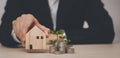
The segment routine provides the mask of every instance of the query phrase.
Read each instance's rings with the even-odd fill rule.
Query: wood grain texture
[[[33,52],[37,50],[37,51],[40,50],[38,51],[42,50],[46,50],[47,48],[46,49],[47,46],[46,41],[46,37],[45,33],[36,26],[34,26],[26,35],[26,48],[24,49],[29,50],[31,51],[32,49],[32,53]],[[31,46],[30,47],[30,45],[31,45]]]

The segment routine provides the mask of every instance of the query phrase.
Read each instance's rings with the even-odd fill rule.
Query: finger
[[[20,32],[21,42],[23,47],[25,47],[25,35],[27,31],[27,27],[29,26],[25,27],[27,24],[25,20],[25,16],[27,15],[24,15],[26,14],[22,15],[20,20],[19,20]]]
[[[19,23],[19,28],[20,36],[21,38],[22,27],[24,29],[21,24],[22,24],[22,21],[23,17],[21,15],[21,18],[18,23]]]
[[[50,30],[51,29],[45,29],[43,30],[48,38],[50,31]]]
[[[37,20],[37,19],[34,18],[35,25],[39,27],[44,33],[45,31],[45,33],[47,37],[50,31],[50,29],[40,24]]]
[[[23,14],[21,17],[19,24],[20,22],[20,32],[26,24],[26,19],[27,21],[26,16],[26,14]]]
[[[49,41],[53,40],[57,40],[57,35],[53,34],[49,34],[49,36],[46,41],[47,41],[47,44],[51,44],[51,42]]]
[[[16,24],[16,20],[14,20],[13,22],[12,20],[12,26],[15,34],[17,37],[16,33],[17,35]]]
[[[15,33],[16,31],[16,20],[13,20],[12,23],[12,27]]]
[[[25,37],[28,30],[28,27],[22,27],[23,29],[21,31],[21,38],[22,46],[25,47],[26,37]]]
[[[19,21],[20,23],[20,27],[21,37],[26,37],[24,35],[26,34],[29,29],[29,28],[32,23],[32,21],[30,17],[29,17],[25,14],[21,16],[21,20]],[[28,20],[29,20],[29,21],[28,22]]]
[[[25,36],[28,31],[30,26],[32,25],[33,21],[32,17],[29,16],[24,14],[23,16],[22,14],[22,19],[20,21],[20,25],[21,37],[21,41],[24,48]]]
[[[21,17],[18,17],[16,20],[16,31],[19,38],[21,37],[20,30],[20,21]]]
[[[37,25],[39,29],[40,28],[44,33],[45,31],[46,36],[48,36],[49,35],[50,29],[40,24],[36,24],[36,27]]]
[[[23,33],[21,38],[22,46],[25,47],[25,41],[26,43],[25,37],[25,33]]]
[[[19,30],[18,32],[19,28],[17,20],[20,18],[18,17],[17,19],[12,22],[14,32],[16,36],[19,36]]]
[[[23,49],[25,46],[25,42],[22,42]]]

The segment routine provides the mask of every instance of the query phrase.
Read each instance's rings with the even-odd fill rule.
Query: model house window
[[[43,36],[39,37],[41,36],[36,36],[36,39],[44,39],[44,37]]]
[[[41,39],[43,39],[43,36],[41,36]]]
[[[36,36],[36,39],[39,39],[39,36]]]

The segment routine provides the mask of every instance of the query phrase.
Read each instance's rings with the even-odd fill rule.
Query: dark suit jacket
[[[103,7],[104,6],[101,0],[60,0],[59,9],[58,7],[57,22],[57,30],[60,29],[64,29],[67,35],[68,39],[70,39],[72,44],[85,44],[102,43],[112,43],[114,37],[114,33],[112,20],[110,16],[109,16],[107,12]],[[53,29],[53,25],[51,17],[50,12],[49,6],[47,0],[8,0],[7,4],[5,8],[5,12],[3,18],[2,17],[2,22],[3,22],[0,28],[0,41],[4,46],[15,47],[19,44],[18,43],[14,41],[11,35],[12,25],[12,21],[22,14],[26,13],[27,14],[29,13],[34,15],[42,25],[44,25],[49,28],[52,29]],[[86,21],[87,21],[89,25],[89,27],[88,29],[84,29],[83,26],[83,22]]]

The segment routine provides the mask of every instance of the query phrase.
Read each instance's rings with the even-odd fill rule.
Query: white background
[[[119,24],[120,20],[120,0],[102,0],[105,5],[105,10],[106,8],[113,20],[115,32],[116,36],[115,35],[114,43],[118,43],[119,42],[120,44],[120,22]],[[4,12],[4,8],[7,0],[0,0],[0,20],[2,16]],[[1,22],[2,21],[0,21],[0,22]]]

